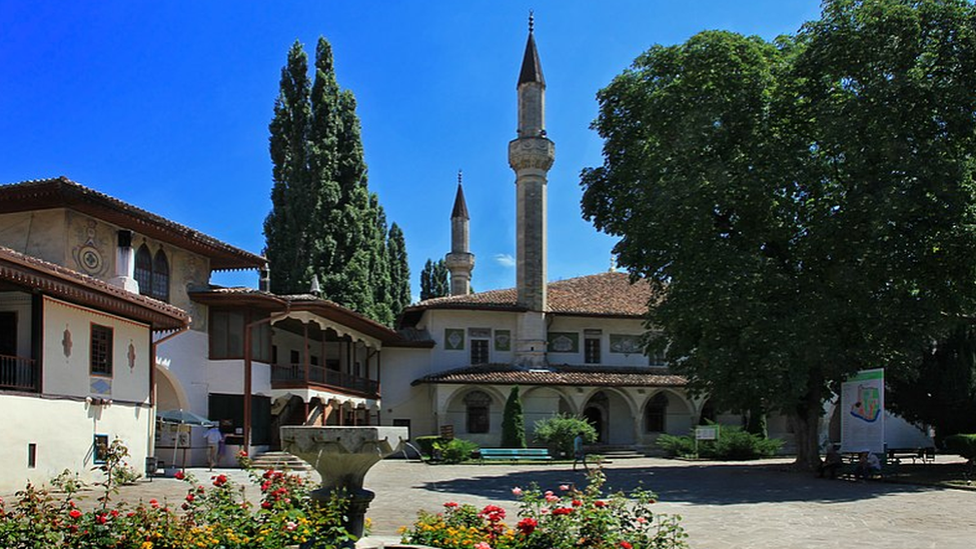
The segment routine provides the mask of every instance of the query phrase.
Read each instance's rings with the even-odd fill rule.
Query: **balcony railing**
[[[310,365],[307,378],[304,365],[300,364],[273,364],[272,369],[272,384],[286,384],[291,386],[307,384],[324,386],[352,391],[363,395],[374,396],[379,395],[379,381],[360,377],[327,368],[323,366]]]
[[[39,391],[39,373],[37,369],[35,361],[29,358],[5,355],[0,355],[0,390],[11,390],[33,392]]]

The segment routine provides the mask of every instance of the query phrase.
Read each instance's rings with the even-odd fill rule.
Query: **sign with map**
[[[884,369],[873,369],[860,371],[842,384],[840,408],[841,416],[841,440],[843,452],[852,452],[869,451],[875,453],[883,453],[885,444],[884,427]]]

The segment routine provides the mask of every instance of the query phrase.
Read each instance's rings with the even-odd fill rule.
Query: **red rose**
[[[183,480],[185,477],[185,475],[183,471],[177,471],[174,476],[177,480]]]
[[[69,516],[73,519],[77,519],[81,517],[82,516],[82,512],[76,509],[74,509],[69,512]]]
[[[96,522],[99,524],[105,524],[107,521],[107,516],[103,514],[100,514],[96,516]]]
[[[530,517],[526,517],[521,520],[517,525],[518,530],[524,535],[530,535],[536,528],[538,524],[537,520]]]
[[[575,507],[579,507],[583,505],[583,502],[580,500],[572,500],[572,506]]]
[[[459,507],[459,504],[455,502],[446,502],[445,504],[444,502],[444,507],[450,509]]]
[[[195,498],[194,494],[192,493],[188,493],[186,497],[186,501],[189,502],[193,502]]]
[[[226,484],[228,480],[226,476],[227,475],[221,474],[217,476],[216,476],[214,480],[213,485],[218,487],[222,486]]]
[[[629,542],[625,541],[621,541],[620,540],[619,545],[622,549],[632,549],[632,545]]]
[[[571,507],[560,507],[552,510],[552,514],[555,515],[567,515],[572,514],[573,510]]]
[[[598,500],[594,501],[594,507],[602,508],[606,506],[606,502],[602,500]]]

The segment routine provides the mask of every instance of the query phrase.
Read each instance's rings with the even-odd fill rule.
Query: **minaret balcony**
[[[547,171],[552,167],[555,159],[555,144],[550,140],[543,137],[529,137],[512,140],[509,145],[509,163],[512,169],[517,172],[526,169],[535,169]]]

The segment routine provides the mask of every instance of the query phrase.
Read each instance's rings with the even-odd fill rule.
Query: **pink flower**
[[[523,494],[523,490],[519,487],[514,487],[512,490],[512,494],[516,496],[520,496]]]
[[[558,502],[560,499],[559,497],[554,495],[550,493],[545,496],[545,500],[550,503]]]
[[[641,516],[636,518],[636,522],[640,524],[644,524],[648,521],[647,520],[645,517]]]
[[[495,523],[500,521],[505,518],[506,514],[504,509],[495,505],[486,505],[479,514],[479,516],[486,519],[490,522]]]
[[[474,549],[491,549],[491,546],[487,543],[482,541],[474,545]]]
[[[559,488],[562,491],[567,491],[570,489],[569,485],[568,485],[562,484],[564,485],[560,485]]]
[[[296,523],[292,521],[288,521],[285,525],[285,529],[288,531],[293,531],[297,528],[297,524]]]
[[[553,495],[553,492],[550,490],[549,490],[545,492],[544,493],[545,496],[549,496]]]

